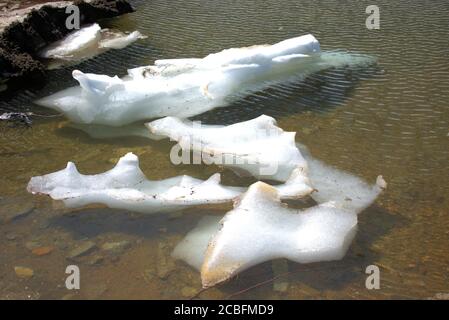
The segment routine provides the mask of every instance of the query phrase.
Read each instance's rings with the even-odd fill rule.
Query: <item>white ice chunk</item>
[[[102,33],[109,35],[103,38],[99,43],[99,48],[116,49],[122,49],[134,42],[140,39],[144,39],[147,37],[142,35],[139,31],[134,31],[129,34],[118,32],[112,32],[108,30]]]
[[[142,67],[128,70],[128,76],[123,77],[121,86],[114,86],[112,90],[98,91],[93,94],[83,87],[78,90],[70,88],[35,102],[40,105],[52,108],[63,113],[71,120],[75,122],[100,124],[118,126],[140,120],[171,116],[184,118],[200,114],[217,107],[224,107],[236,99],[279,83],[294,81],[311,73],[328,68],[354,64],[358,65],[372,62],[371,58],[344,53],[320,53],[319,43],[311,34],[282,41],[278,44],[229,49],[201,58],[157,60],[153,66]],[[109,87],[109,82],[116,83],[113,77],[105,77],[103,87]],[[96,76],[92,74],[83,74],[88,79]]]
[[[98,203],[114,208],[146,213],[163,212],[181,210],[191,206],[214,204],[229,203],[246,190],[241,187],[224,186],[220,184],[220,174],[215,174],[205,181],[184,175],[156,181],[148,180],[139,167],[138,157],[130,153],[120,158],[114,169],[95,175],[83,175],[78,172],[75,165],[70,161],[65,169],[42,176],[32,177],[27,187],[28,191],[34,194],[45,194],[56,200],[62,200],[67,207],[80,207],[90,204]],[[297,175],[293,174],[291,178],[284,184],[276,186],[284,199],[300,198],[305,195],[302,183],[297,186]]]
[[[343,258],[356,232],[357,220],[357,214],[336,208],[332,203],[323,204],[304,210],[297,210],[289,209],[281,204],[278,192],[272,187],[262,182],[257,182],[251,186],[232,211],[228,212],[220,222],[220,228],[209,243],[201,269],[201,276],[203,287],[209,287],[224,281],[253,266],[266,261],[281,258],[285,258],[300,263],[337,260]],[[198,257],[192,255],[191,265],[197,264]]]
[[[137,31],[127,34],[118,30],[105,29],[101,29],[97,23],[83,27],[69,34],[62,39],[49,45],[41,50],[38,54],[41,58],[52,59],[48,66],[50,68],[54,68],[72,62],[87,59],[102,53],[110,49],[121,49],[140,39],[147,38]]]
[[[308,163],[309,169],[308,173],[312,184],[317,190],[311,194],[315,200],[325,206],[330,203],[337,209],[356,215],[373,203],[380,194],[387,187],[385,182],[379,175],[376,185],[371,186],[359,178],[355,176],[332,167],[319,160],[312,157],[305,146],[297,144]],[[212,237],[217,233],[220,228],[220,224],[215,222],[220,218],[214,216],[202,218],[195,229],[190,231],[186,236],[176,247],[173,253],[173,257],[184,261],[194,268],[200,271],[201,263],[204,259],[207,246]],[[347,201],[351,197],[356,201]],[[280,186],[277,186],[277,191],[281,190]]]
[[[178,142],[182,150],[198,152],[203,158],[204,162],[217,164],[246,171],[255,177],[261,179],[268,179],[280,181],[286,181],[291,175],[294,169],[297,177],[296,184],[302,177],[305,189],[311,190],[307,177],[307,164],[295,144],[295,132],[286,132],[277,126],[275,118],[263,115],[254,119],[227,126],[204,125],[172,117],[163,118],[146,124],[153,134],[166,136],[173,140]]]
[[[380,194],[388,185],[381,176],[378,176],[375,184],[370,185],[358,177],[328,165],[317,159],[312,157],[306,147],[299,144],[298,145],[308,164],[309,168],[309,176],[312,186],[317,190],[310,195],[317,203],[323,203],[333,201],[336,205],[349,211],[359,213],[372,204]]]
[[[96,46],[101,37],[101,28],[97,23],[83,27],[71,33],[64,38],[50,45],[42,50],[38,55],[44,58],[61,59],[72,59],[76,57],[79,52],[85,50],[90,47]]]
[[[32,177],[26,190],[34,194],[46,194],[55,200],[61,200],[69,207],[80,207],[94,203],[104,204],[111,208],[115,208],[147,213],[161,212],[179,210],[191,206],[229,202],[242,192],[239,188],[225,187],[220,184],[220,174],[215,174],[205,181],[186,176],[180,176],[158,181],[149,181],[139,167],[138,158],[133,153],[129,153],[120,159],[114,168],[104,173],[93,175],[84,175],[79,173],[73,163],[69,162],[64,170],[42,176]]]

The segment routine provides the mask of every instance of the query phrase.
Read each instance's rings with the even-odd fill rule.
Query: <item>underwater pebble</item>
[[[108,242],[104,243],[101,247],[101,249],[113,254],[122,254],[123,252],[131,247],[131,242],[126,240],[122,241],[114,242]]]
[[[72,259],[85,255],[89,253],[95,249],[96,245],[94,242],[90,241],[86,241],[70,251],[67,257],[68,259]]]
[[[50,246],[42,246],[44,247],[39,247],[32,250],[32,253],[35,255],[39,256],[43,256],[48,254],[52,252],[54,248]]]
[[[20,266],[16,266],[15,268],[14,266],[14,270],[16,274],[19,278],[29,278],[33,277],[34,273],[33,269],[25,267]]]

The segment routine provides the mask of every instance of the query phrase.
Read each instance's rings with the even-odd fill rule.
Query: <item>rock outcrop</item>
[[[20,81],[21,87],[26,82],[35,81],[41,77],[45,69],[45,65],[37,59],[37,52],[47,45],[62,38],[73,30],[66,29],[66,21],[68,14],[64,11],[68,5],[78,5],[80,12],[80,24],[92,23],[100,19],[113,17],[134,11],[133,7],[125,0],[79,0],[75,1],[62,1],[38,3],[27,7],[6,8],[0,14],[0,84],[8,81],[9,86]]]

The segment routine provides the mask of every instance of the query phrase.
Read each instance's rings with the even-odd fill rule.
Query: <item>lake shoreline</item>
[[[53,2],[37,1],[32,1],[29,6],[22,6],[3,4],[0,13],[0,92],[18,86],[23,87],[40,81],[43,77],[46,67],[37,57],[37,52],[44,47],[62,38],[72,31],[66,28],[66,20],[68,16],[65,12],[66,7],[70,5],[77,5],[80,11],[80,25],[96,22],[100,19],[115,17],[124,14],[134,12],[134,9],[127,0],[88,0],[78,1],[57,1]]]

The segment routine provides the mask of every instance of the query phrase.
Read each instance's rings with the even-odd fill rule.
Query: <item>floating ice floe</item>
[[[302,175],[304,184],[309,186],[307,175],[307,164],[295,144],[295,132],[286,132],[277,126],[275,118],[263,115],[254,119],[226,126],[204,125],[172,117],[164,118],[145,124],[153,134],[168,137],[172,140],[177,141],[183,151],[193,151],[199,155],[205,163],[212,163],[244,171],[259,179],[268,179],[280,181],[287,181],[295,168],[298,176]]]
[[[367,183],[358,177],[349,173],[332,167],[317,159],[312,157],[306,147],[300,144],[297,144],[309,167],[309,176],[311,184],[316,190],[310,196],[318,203],[323,203],[333,201],[337,206],[346,210],[359,213],[372,204],[384,189],[386,189],[387,185],[382,176],[378,176],[375,184],[371,185]]]
[[[209,287],[226,280],[243,271],[262,262],[280,258],[285,258],[300,263],[336,260],[343,258],[356,232],[357,216],[354,212],[350,212],[337,208],[331,202],[303,210],[295,210],[287,208],[281,204],[278,192],[272,187],[262,182],[255,182],[248,190],[232,211],[228,212],[220,222],[220,229],[209,242],[201,269],[201,276],[203,287]]]
[[[102,29],[97,23],[83,27],[69,34],[61,40],[57,41],[42,49],[38,54],[40,57],[48,59],[55,59],[69,61],[75,61],[84,59],[101,53],[109,49],[121,49],[138,40],[145,38],[139,31],[135,31],[129,34],[114,30],[106,29]]]
[[[93,175],[83,175],[78,172],[75,165],[70,161],[65,169],[45,175],[31,178],[26,190],[34,194],[45,194],[56,200],[62,200],[67,207],[81,207],[89,204],[100,203],[109,207],[145,213],[164,212],[184,209],[190,206],[196,206],[210,204],[217,204],[230,202],[246,190],[245,188],[220,185],[220,174],[215,174],[205,181],[187,176],[179,176],[163,180],[155,181],[148,180],[139,167],[138,157],[130,152],[120,159],[114,168],[104,173]],[[290,179],[285,183],[276,187],[283,199],[294,199],[303,197],[311,192],[311,188],[305,189],[301,180],[296,184],[298,177],[293,173]]]
[[[99,48],[110,49],[122,49],[134,42],[140,39],[144,39],[147,37],[142,35],[139,31],[134,31],[129,34],[124,33],[116,31],[112,31],[108,29],[104,29],[102,32],[103,38],[99,43]]]
[[[282,257],[302,263],[333,260],[337,260],[343,257],[356,229],[348,226],[357,222],[357,215],[367,207],[371,205],[386,187],[386,183],[380,175],[374,185],[369,185],[360,178],[332,167],[312,157],[305,147],[297,144],[309,164],[309,174],[313,187],[318,189],[310,195],[320,205],[304,210],[293,210],[282,207],[274,193],[269,187],[261,184],[251,186],[254,190],[243,196],[250,200],[239,202],[234,210],[225,215],[225,220],[220,216],[205,216],[199,222],[174,249],[172,256],[185,262],[202,273],[204,286],[209,286],[227,279],[249,267],[264,261]],[[284,250],[291,250],[290,255],[299,252],[292,249],[295,244],[299,245],[304,244],[303,250],[293,257],[286,254]],[[284,219],[282,215],[276,216],[276,212],[286,212],[297,213],[297,217]],[[246,213],[257,211],[245,226],[236,226],[250,216]],[[217,236],[227,224],[227,236]],[[226,224],[227,216],[232,213],[232,223]],[[296,234],[297,238],[284,237],[285,234]],[[279,238],[282,243],[272,240],[271,235]],[[348,229],[338,223],[353,221],[347,224]],[[254,229],[260,230],[262,236],[257,237]],[[320,241],[306,241],[318,236]],[[302,228],[299,221],[304,216]],[[291,231],[298,226],[298,233]],[[234,263],[241,258],[246,261]],[[208,276],[203,276],[203,271],[207,271]],[[238,233],[243,235],[238,239]]]
[[[93,24],[84,27],[71,33],[64,38],[48,46],[42,50],[39,54],[42,58],[55,59],[76,59],[77,54],[82,51],[97,44],[101,38],[101,27],[97,24]]]
[[[56,200],[62,200],[67,207],[81,207],[89,204],[98,203],[104,204],[111,208],[115,208],[147,213],[161,212],[177,210],[197,205],[224,203],[230,201],[242,192],[239,188],[225,187],[220,184],[220,174],[215,174],[205,181],[186,176],[180,176],[158,181],[149,181],[139,167],[138,157],[131,153],[128,153],[120,159],[114,168],[104,173],[93,175],[84,175],[79,173],[73,163],[69,162],[66,168],[60,171],[41,176],[31,178],[27,190],[34,194],[45,194]]]
[[[318,41],[311,34],[286,40],[272,45],[263,45],[229,49],[201,58],[156,60],[154,65],[128,70],[128,75],[122,79],[105,75],[88,74],[75,70],[73,76],[81,86],[67,89],[36,101],[37,104],[51,108],[63,113],[72,121],[80,123],[91,123],[118,126],[140,120],[171,116],[184,118],[200,114],[214,108],[226,106],[233,101],[256,91],[261,90],[275,84],[293,81],[304,77],[313,72],[332,67],[358,65],[370,63],[374,60],[369,57],[339,52],[321,53]]]

